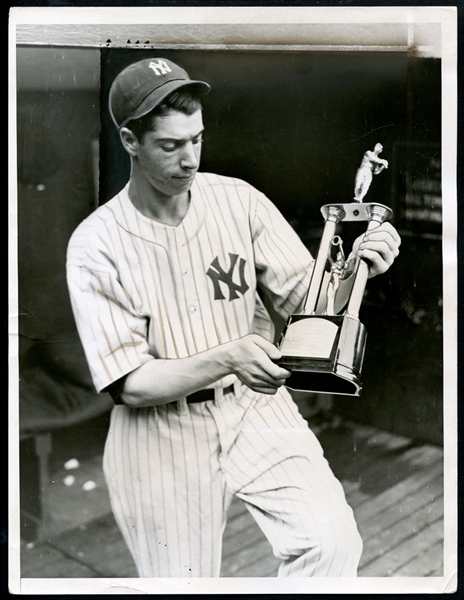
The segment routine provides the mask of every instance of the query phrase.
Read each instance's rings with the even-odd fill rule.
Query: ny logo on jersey
[[[229,290],[229,301],[233,300],[239,297],[237,292],[239,292],[243,295],[249,288],[245,280],[245,270],[246,260],[240,257],[239,268],[239,272],[240,284],[234,283],[233,278],[234,271],[238,258],[239,258],[237,254],[229,253],[230,261],[230,267],[228,271],[224,270],[219,263],[217,255],[212,262],[206,274],[211,278],[214,288],[214,300],[223,300],[225,297],[222,292],[220,282],[221,282],[227,285]]]
[[[164,61],[160,59],[156,62],[151,61],[149,64],[149,68],[150,68],[154,71],[157,76],[159,76],[163,74],[166,74],[172,71],[165,61]]]

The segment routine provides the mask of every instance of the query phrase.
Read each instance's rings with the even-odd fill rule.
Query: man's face
[[[203,128],[202,111],[198,110],[190,116],[181,112],[172,110],[166,116],[157,116],[154,121],[152,130],[145,133],[138,145],[136,154],[138,167],[143,175],[158,194],[165,197],[171,197],[183,194],[189,190],[199,166],[201,153]]]

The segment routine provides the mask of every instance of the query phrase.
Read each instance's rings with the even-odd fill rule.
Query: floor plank
[[[386,526],[374,536],[369,538],[364,544],[363,554],[360,563],[360,569],[387,553],[392,549],[397,547],[409,540],[411,544],[416,543],[416,536],[433,524],[438,522],[442,523],[443,511],[443,496],[422,507],[410,516],[397,521],[391,525]],[[442,527],[439,533],[440,539],[443,539],[444,532]]]
[[[137,577],[137,572],[135,566],[112,515],[107,515],[104,517],[93,521],[84,528],[66,532],[54,540],[54,546],[69,556],[76,558],[90,565],[107,576],[120,577]],[[92,543],[88,544],[90,539]]]
[[[383,530],[400,520],[407,521],[413,524],[418,510],[431,505],[442,495],[441,476],[438,475],[428,483],[416,489],[404,490],[404,496],[399,494],[395,503],[378,512],[375,519],[372,518],[368,520],[357,518],[358,526],[362,535],[364,542],[377,535]],[[362,514],[362,506],[354,512],[357,516]]]
[[[228,577],[262,577],[264,571],[271,571],[275,574],[280,563],[280,561],[273,556],[271,546],[263,535],[260,540],[254,542],[247,546],[240,548],[240,551],[233,554],[229,554],[228,558],[224,561],[221,572],[221,576]]]
[[[365,502],[368,498],[378,496],[388,489],[392,489],[399,482],[408,478],[416,472],[422,471],[426,470],[435,457],[435,452],[424,446],[414,446],[404,449],[399,455],[395,453],[386,455],[375,459],[369,464],[365,464],[363,468],[359,470],[359,478],[360,486],[352,492],[348,493],[348,500],[351,506],[354,508]],[[440,461],[443,457],[440,453]]]
[[[441,459],[426,468],[414,473],[409,477],[403,480],[380,494],[357,506],[354,511],[359,524],[371,521],[374,517],[388,508],[397,505],[399,499],[404,498],[404,496],[428,485],[430,480],[443,473],[443,461]]]
[[[228,513],[228,520],[230,520],[244,513],[244,512],[248,512],[245,506],[245,504],[240,498],[234,497],[232,500]]]
[[[249,513],[246,517],[247,526],[238,532],[234,532],[233,527],[226,526],[226,530],[223,540],[223,560],[230,556],[240,552],[241,548],[246,547],[253,543],[257,543],[265,537],[261,530]]]
[[[443,576],[443,542],[439,541],[434,544],[423,552],[419,553],[416,557],[392,573],[393,576],[398,577],[420,577]]]
[[[22,562],[21,567],[22,573],[28,574],[24,576],[29,576],[29,572],[34,572],[40,566],[40,568],[44,567],[55,562],[56,560],[61,558],[62,554],[60,551],[54,548],[47,543],[30,543],[26,544],[22,544],[21,551],[21,558]]]
[[[410,562],[420,553],[425,551],[443,537],[443,523],[441,519],[430,525],[412,537],[407,538],[384,554],[368,564],[359,570],[359,576],[366,577],[380,577],[391,576],[404,565]]]
[[[58,549],[50,546],[46,541],[33,548],[25,549],[22,555],[21,566],[21,577],[60,578],[92,578],[101,576],[99,572],[94,568],[79,560],[74,557],[67,556]]]
[[[345,422],[336,427],[322,429],[318,436],[327,459],[334,468],[344,473],[348,479],[356,478],[359,473],[358,469],[353,469],[353,465],[357,464],[361,467],[366,463],[371,462],[373,458],[378,458],[392,450],[406,447],[412,442],[402,436],[393,436],[388,432],[382,431],[369,426],[355,424],[350,422]]]

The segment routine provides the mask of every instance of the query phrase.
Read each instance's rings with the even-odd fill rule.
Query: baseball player
[[[271,543],[275,555],[281,559],[279,576],[324,577],[355,576],[362,546],[352,512],[345,499],[342,487],[331,471],[316,438],[299,412],[284,384],[290,373],[274,363],[281,356],[274,344],[274,326],[258,292],[259,287],[283,318],[297,311],[307,291],[313,258],[278,210],[263,194],[242,180],[199,172],[203,127],[201,97],[211,89],[207,83],[191,80],[184,70],[167,59],[153,58],[130,65],[117,76],[110,89],[109,108],[124,148],[131,158],[131,180],[114,198],[91,214],[76,230],[69,243],[67,263],[69,289],[77,325],[97,391],[109,391],[115,400],[104,456],[104,469],[114,514],[141,577],[217,577],[220,573],[222,536],[232,496],[241,498]],[[353,252],[370,260],[372,276],[387,270],[398,253],[400,237],[389,223],[355,241]],[[351,282],[341,280],[336,305],[342,306]]]
[[[380,158],[379,155],[382,152],[383,148],[382,144],[378,143],[375,146],[373,151],[367,151],[363,156],[360,167],[358,168],[355,179],[354,201],[361,203],[368,190],[374,175],[380,174],[383,170],[388,168],[388,161]]]

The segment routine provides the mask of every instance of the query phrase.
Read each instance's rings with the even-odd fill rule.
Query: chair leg
[[[50,535],[52,521],[50,499],[49,463],[49,458],[52,448],[52,434],[48,432],[35,435],[35,451],[38,458],[39,468],[39,493],[41,512],[41,517],[38,529],[37,537],[38,541],[43,541]]]

